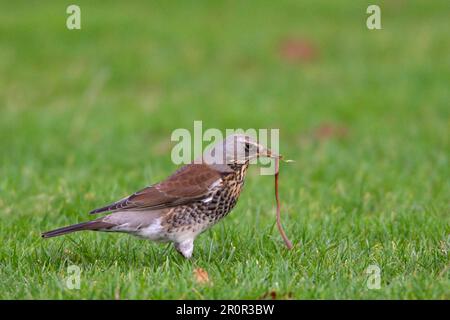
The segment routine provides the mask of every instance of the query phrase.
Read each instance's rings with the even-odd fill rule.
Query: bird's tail
[[[42,233],[42,237],[45,238],[49,238],[66,234],[79,231],[88,230],[98,230],[106,228],[111,227],[111,225],[102,221],[98,220],[94,220],[92,221],[84,222],[64,227],[49,231]]]

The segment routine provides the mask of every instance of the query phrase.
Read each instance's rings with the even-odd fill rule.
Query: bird
[[[235,206],[241,193],[250,161],[259,157],[280,158],[277,154],[273,153],[250,135],[242,134],[232,134],[203,152],[201,156],[194,161],[181,167],[163,181],[146,187],[124,198],[113,203],[91,211],[90,214],[108,214],[96,219],[60,228],[42,233],[42,238],[49,238],[84,230],[127,233],[142,238],[158,242],[171,242],[179,253],[187,259],[191,258],[194,250],[194,241],[198,235],[210,228],[229,213]]]

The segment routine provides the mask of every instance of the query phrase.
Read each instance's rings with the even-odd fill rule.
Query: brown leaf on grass
[[[285,60],[292,63],[310,62],[317,58],[318,54],[318,51],[311,41],[303,38],[291,38],[285,40],[281,42],[279,49],[280,56]]]
[[[341,139],[347,137],[348,133],[348,128],[338,124],[330,123],[324,123],[319,126],[313,130],[313,136],[315,139],[323,141],[324,140],[329,140],[334,138]]]
[[[207,271],[201,268],[195,268],[193,272],[195,282],[199,284],[207,284],[211,283]]]
[[[268,299],[275,300],[277,299],[277,295],[276,291],[275,291],[271,290],[273,291],[267,292],[263,295],[263,299]]]
[[[346,139],[349,135],[349,128],[344,125],[336,123],[330,122],[324,122],[317,126],[309,129],[302,133],[298,137],[298,145],[303,148],[303,147],[319,142],[319,143],[328,141],[333,140],[342,140]]]
[[[276,299],[285,300],[289,300],[293,298],[293,296],[292,292],[288,292],[287,294],[281,295],[277,294],[277,292],[273,290],[272,290],[265,293],[260,297],[257,299],[262,300],[278,300]]]

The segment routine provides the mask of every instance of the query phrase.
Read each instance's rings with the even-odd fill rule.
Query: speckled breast
[[[181,233],[188,232],[199,233],[205,230],[217,222],[231,211],[236,204],[245,181],[245,175],[248,167],[248,163],[233,166],[234,173],[227,175],[223,178],[223,186],[212,192],[209,201],[198,201],[191,204],[174,208],[174,211],[166,221],[167,234],[176,233]]]

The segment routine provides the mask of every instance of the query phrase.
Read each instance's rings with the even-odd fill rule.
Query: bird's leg
[[[181,242],[175,242],[174,245],[177,251],[186,258],[188,259],[191,258],[193,251],[194,246],[193,241],[195,240],[191,239],[188,239]]]

